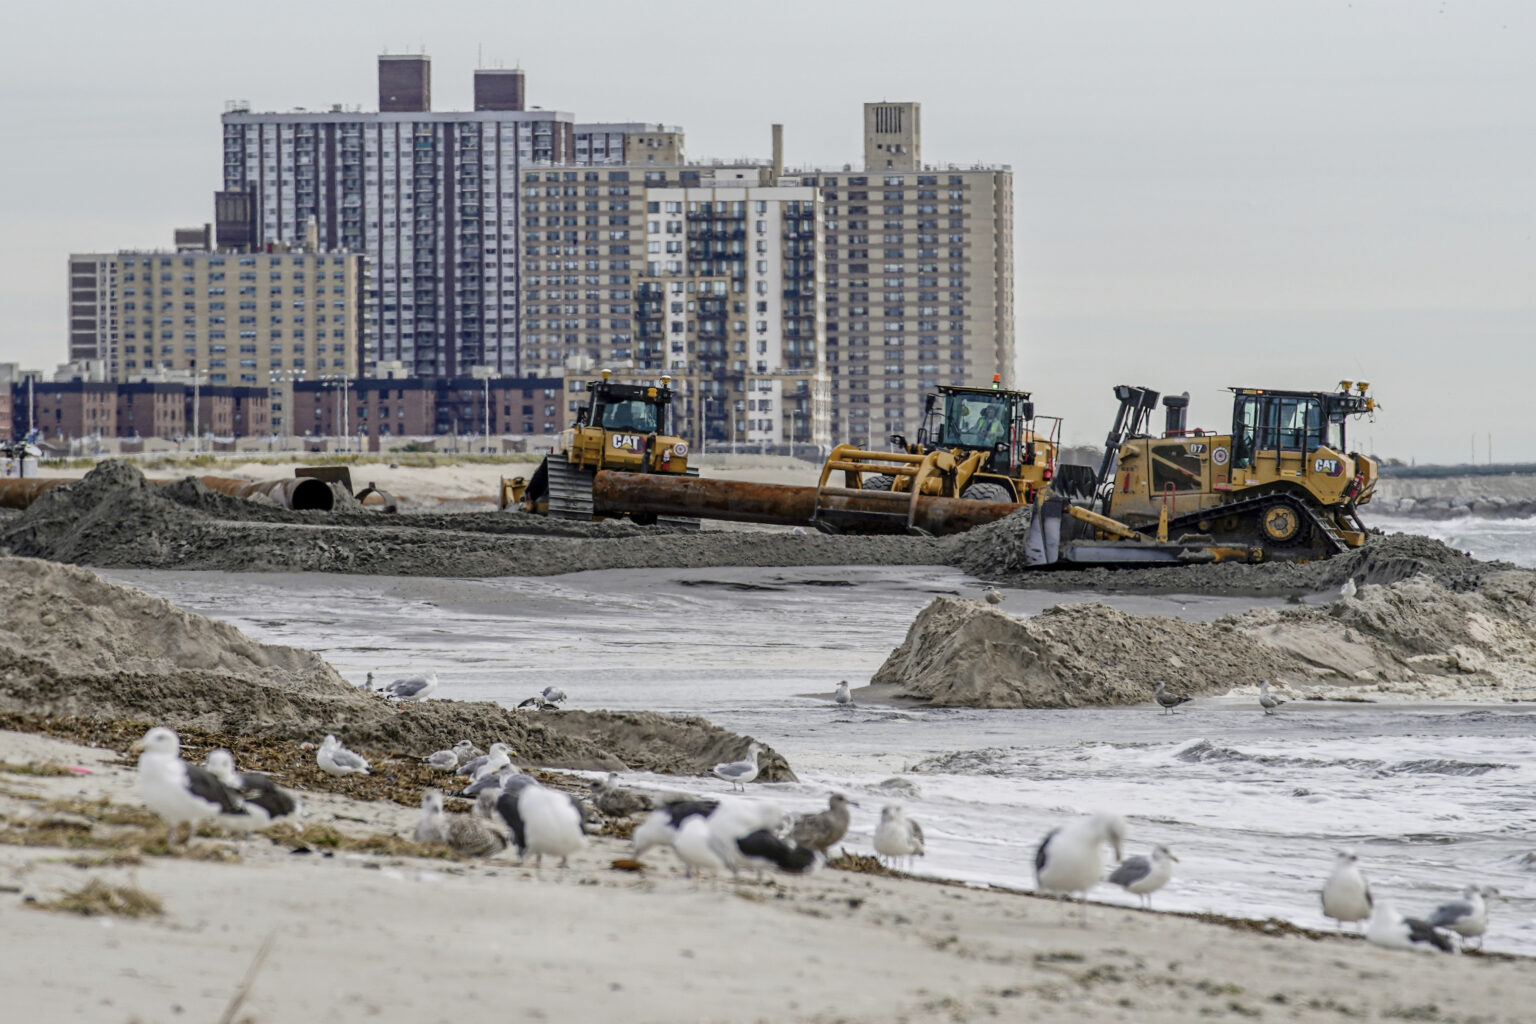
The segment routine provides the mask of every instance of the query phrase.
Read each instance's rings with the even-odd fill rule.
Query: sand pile
[[[1028,619],[1016,619],[978,601],[939,597],[920,613],[904,639],[871,680],[894,686],[896,695],[948,706],[997,707],[1065,707],[1146,702],[1159,679],[1179,693],[1219,693],[1266,678],[1295,692],[1323,695],[1345,688],[1419,696],[1454,696],[1487,700],[1536,694],[1536,573],[1517,571],[1488,572],[1479,591],[1456,592],[1424,574],[1385,585],[1363,585],[1355,597],[1320,606],[1256,610],[1206,623],[1128,614],[1097,603],[1061,605]]]
[[[1386,584],[1424,573],[1454,592],[1476,589],[1487,575],[1514,568],[1504,563],[1482,562],[1439,541],[1415,534],[1373,535],[1365,547],[1320,562],[1196,565],[1148,569],[1074,569],[1024,570],[1022,549],[1029,524],[1028,514],[1018,513],[1003,520],[944,540],[948,561],[973,575],[1018,586],[1067,590],[1263,595],[1316,592],[1340,586],[1348,578],[1360,583]]]
[[[315,654],[291,648],[256,643],[231,626],[196,615],[134,589],[106,583],[87,571],[29,559],[5,558],[0,567],[0,711],[91,720],[135,720],[239,737],[316,742],[331,731],[351,745],[422,757],[468,736],[483,745],[498,739],[511,743],[523,763],[554,767],[696,773],[744,752],[747,740],[696,718],[571,711],[520,715],[493,703],[438,700],[404,707],[358,691]],[[765,756],[764,778],[792,778],[781,757]]]
[[[683,532],[616,521],[574,522],[518,513],[471,513],[428,515],[390,515],[367,511],[294,512],[212,493],[193,480],[163,487],[147,484],[137,469],[124,462],[105,462],[78,483],[54,489],[0,528],[0,545],[12,554],[101,567],[194,569],[234,571],[320,571],[393,575],[481,577],[507,575],[541,575],[609,568],[879,564],[935,564],[944,559],[937,541],[915,537],[840,537],[782,532]]]

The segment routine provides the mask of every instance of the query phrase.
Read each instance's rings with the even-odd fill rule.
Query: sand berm
[[[695,717],[571,710],[519,714],[494,703],[438,700],[404,706],[357,689],[314,653],[256,642],[228,624],[213,621],[132,588],[107,583],[88,571],[37,559],[0,558],[0,713],[104,725],[125,722],[154,723],[234,741],[318,742],[326,733],[337,733],[349,747],[377,756],[424,756],[468,737],[483,747],[497,740],[509,743],[521,764],[585,770],[642,770],[693,775],[744,754],[748,740]],[[781,756],[770,752],[763,757],[765,778],[793,778]]]

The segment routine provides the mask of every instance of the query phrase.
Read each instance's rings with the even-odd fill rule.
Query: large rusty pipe
[[[262,494],[291,509],[331,511],[334,505],[334,495],[329,486],[322,481],[311,478],[284,479],[261,482],[208,476],[199,478],[206,488],[234,497],[249,498]],[[78,482],[81,477],[0,479],[0,507],[24,509],[44,493],[54,487]],[[151,483],[164,486],[175,481],[150,478]]]
[[[595,476],[593,490],[594,512],[599,515],[635,513],[785,525],[813,526],[816,510],[816,487],[601,470]],[[961,532],[1004,517],[1018,510],[1021,505],[920,496],[913,525],[933,535]],[[910,495],[828,488],[823,490],[824,510],[888,515],[899,509],[903,514]],[[884,522],[873,521],[853,528],[870,532],[900,532],[901,526],[887,518]]]
[[[266,495],[289,509],[331,511],[334,506],[334,495],[329,485],[319,479],[307,477],[254,482],[240,479],[205,476],[198,479],[207,488],[233,497],[246,498]]]
[[[74,478],[40,478],[31,477],[22,479],[0,479],[0,507],[16,509],[24,509],[49,489],[64,484],[75,482]]]

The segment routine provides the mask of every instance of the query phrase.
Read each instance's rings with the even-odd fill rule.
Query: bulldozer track
[[[1296,560],[1314,557],[1331,557],[1349,550],[1349,545],[1334,527],[1321,517],[1313,505],[1293,493],[1283,490],[1268,490],[1262,494],[1236,502],[1171,518],[1168,524],[1170,538],[1182,533],[1208,533],[1200,525],[1216,519],[1240,518],[1252,524],[1252,529],[1237,539],[1247,546],[1260,546],[1266,560]],[[1261,515],[1278,504],[1291,508],[1302,522],[1303,528],[1291,542],[1281,544],[1268,540],[1264,535],[1261,523]],[[1145,532],[1156,530],[1156,524],[1140,528]]]

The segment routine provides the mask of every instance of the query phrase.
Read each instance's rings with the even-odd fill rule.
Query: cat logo
[[[1191,454],[1200,455],[1205,453],[1206,449],[1206,445],[1203,443],[1192,443],[1188,445],[1188,450]]]
[[[621,449],[636,450],[640,448],[642,443],[642,436],[638,434],[616,434],[612,435],[612,446],[616,449]]]
[[[1314,460],[1314,472],[1334,477],[1340,476],[1344,470],[1341,460],[1319,458]]]

